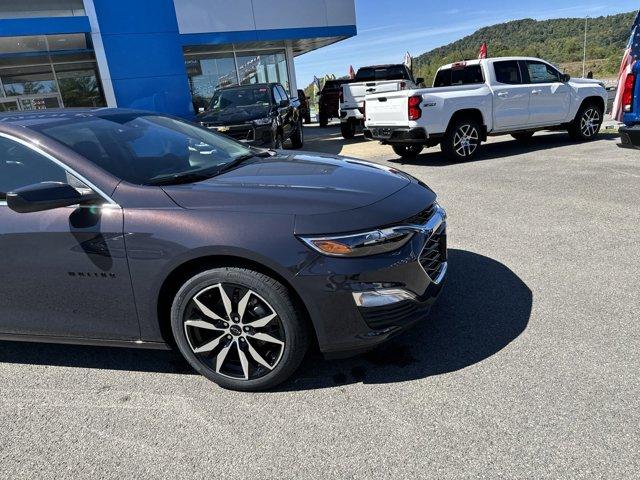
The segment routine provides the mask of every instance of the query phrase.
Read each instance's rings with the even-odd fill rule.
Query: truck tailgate
[[[360,107],[364,100],[364,96],[372,94],[391,92],[398,92],[401,88],[401,81],[379,81],[375,82],[346,84],[344,87],[344,97],[345,103],[353,104],[357,103]]]
[[[408,121],[408,96],[405,91],[400,91],[387,94],[379,94],[366,97],[366,107],[367,125],[392,126],[407,125]]]

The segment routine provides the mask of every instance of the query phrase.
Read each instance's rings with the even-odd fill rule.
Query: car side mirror
[[[561,82],[566,83],[570,81],[571,77],[569,74],[562,74],[561,77]]]
[[[58,182],[43,182],[37,184],[26,186],[7,193],[6,198],[7,206],[12,210],[18,213],[30,213],[56,209],[91,202],[100,198],[96,193],[92,192],[87,194],[83,194],[75,188],[67,184]]]
[[[417,77],[419,78],[416,78],[416,83],[417,85],[421,85],[425,83],[425,79],[421,77]]]
[[[290,106],[290,100],[286,99],[282,99],[284,100],[281,100],[279,106],[283,108],[286,107]]]

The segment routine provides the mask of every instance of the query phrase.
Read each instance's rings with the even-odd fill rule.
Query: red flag
[[[480,48],[478,58],[481,59],[486,59],[487,57],[488,50],[487,43],[485,42],[483,42]]]
[[[350,79],[354,79],[356,75],[356,73],[353,67],[354,66],[350,66],[349,73],[349,77]]]
[[[623,122],[624,112],[624,107],[622,104],[622,99],[629,76],[632,72],[633,66],[638,59],[639,51],[638,45],[640,38],[640,11],[634,23],[630,40],[624,53],[620,67],[618,78],[618,86],[612,110],[612,117],[619,122]]]

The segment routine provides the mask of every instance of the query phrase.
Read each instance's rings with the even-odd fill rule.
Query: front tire
[[[319,125],[321,128],[325,128],[328,126],[329,120],[328,116],[325,112],[321,111],[319,113]]]
[[[347,140],[353,139],[355,137],[356,131],[356,123],[353,121],[349,120],[345,122],[341,122],[341,133],[343,138]]]
[[[447,158],[456,162],[467,161],[473,159],[476,155],[480,148],[481,142],[481,126],[474,120],[459,120],[450,126],[442,140],[441,145],[441,149]]]
[[[579,110],[574,120],[569,126],[568,131],[570,136],[573,140],[581,142],[594,140],[597,136],[602,125],[603,119],[603,111],[601,107],[593,103],[585,103]]]
[[[238,268],[227,267],[210,270],[199,274],[186,281],[175,297],[171,311],[171,327],[174,338],[180,351],[191,366],[201,374],[224,388],[242,391],[258,391],[272,388],[289,378],[299,366],[307,350],[309,341],[305,322],[294,306],[287,288],[274,279],[254,271]]]
[[[393,145],[392,147],[395,154],[402,158],[413,158],[419,155],[423,150],[423,145],[417,144],[411,145]]]
[[[284,141],[282,133],[278,132],[274,134],[274,135],[271,148],[275,150],[279,150],[284,148]]]
[[[303,147],[304,143],[304,129],[303,124],[301,119],[299,123],[297,128],[291,137],[292,149],[299,149]]]

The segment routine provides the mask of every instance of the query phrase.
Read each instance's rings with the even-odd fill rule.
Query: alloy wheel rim
[[[600,114],[596,109],[590,108],[584,112],[581,121],[581,131],[586,137],[590,137],[594,136],[597,132],[600,126]]]
[[[275,309],[261,296],[254,291],[240,285],[221,283],[202,290],[192,297],[185,310],[184,319],[184,326],[186,338],[193,353],[206,367],[225,377],[237,380],[253,380],[267,375],[279,365],[285,349],[285,335],[284,328]]]
[[[472,155],[476,150],[479,144],[479,134],[477,129],[471,125],[466,124],[460,126],[457,130],[454,136],[454,149],[457,154],[462,157],[467,157]]]

